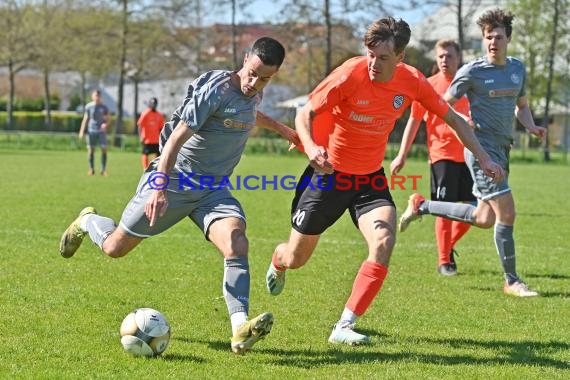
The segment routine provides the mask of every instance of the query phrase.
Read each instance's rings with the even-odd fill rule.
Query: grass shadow
[[[203,344],[207,345],[212,349],[219,351],[226,351],[230,352],[230,346],[228,341],[209,341],[193,340],[189,338],[182,336],[172,337],[172,340],[176,340],[184,343],[193,344]],[[183,361],[192,361],[198,363],[204,363],[207,361],[202,358],[190,355],[180,355],[174,354],[164,356],[166,360],[170,360],[174,361],[178,360]]]
[[[332,365],[361,364],[368,364],[372,362],[407,362],[414,363],[418,362],[435,365],[504,366],[505,364],[516,366],[532,366],[565,370],[570,370],[570,362],[566,361],[553,359],[537,352],[544,351],[551,352],[566,351],[570,349],[570,343],[554,341],[546,342],[528,341],[514,342],[494,340],[451,339],[414,338],[408,338],[412,345],[418,347],[417,351],[406,349],[401,352],[384,352],[378,347],[378,343],[363,347],[340,346],[324,350],[309,349],[305,350],[264,349],[260,351],[276,357],[270,360],[273,365],[296,367],[308,369]],[[498,353],[489,358],[485,358],[459,353],[454,354],[454,350],[470,349],[475,350],[482,348],[492,350]],[[421,352],[427,347],[432,347],[436,345],[443,346],[435,350],[443,350],[448,353],[444,355]],[[380,346],[385,349],[389,345],[400,344],[395,341],[391,343],[382,341]],[[393,347],[388,347],[393,351]]]
[[[463,339],[445,339],[425,337],[411,337],[404,339],[405,347],[399,352],[394,352],[402,343],[402,339],[372,330],[361,331],[374,339],[371,345],[355,347],[339,345],[324,349],[317,349],[313,347],[305,349],[289,349],[273,348],[269,345],[256,346],[254,352],[268,356],[271,365],[309,369],[335,365],[399,362],[420,362],[425,364],[450,366],[457,365],[482,366],[502,366],[506,365],[519,366],[531,366],[564,370],[570,370],[570,361],[553,359],[547,355],[570,351],[570,343],[559,341],[534,341],[530,340],[518,341]],[[230,352],[228,341],[210,341],[191,340],[180,336],[179,341],[203,344],[214,350]],[[197,362],[206,362],[202,359],[190,356],[166,355],[165,360],[189,360]],[[459,351],[472,350],[476,351],[487,350],[494,352],[488,357],[474,356]],[[443,350],[446,354],[425,353],[426,349],[439,352]],[[408,347],[416,347],[415,350]]]
[[[568,280],[570,279],[570,275],[560,274],[553,274],[551,273],[545,274],[531,273],[529,274],[525,274],[525,277],[534,278],[543,278],[557,280]]]
[[[168,354],[163,354],[161,356],[163,360],[173,362],[192,362],[201,364],[205,364],[207,362],[205,359],[192,355],[169,354]]]

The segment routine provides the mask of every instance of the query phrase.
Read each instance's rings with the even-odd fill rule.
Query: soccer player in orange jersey
[[[384,177],[383,160],[389,135],[396,121],[413,100],[417,100],[429,111],[444,119],[457,133],[466,146],[470,148],[483,164],[484,172],[500,180],[505,173],[480,146],[466,121],[460,116],[441,98],[418,70],[403,63],[404,51],[411,34],[409,26],[405,21],[387,17],[378,20],[369,27],[364,37],[366,56],[356,57],[348,60],[335,70],[313,90],[306,105],[299,110],[295,121],[298,134],[310,163],[298,184],[292,206],[292,228],[288,242],[276,246],[266,277],[267,290],[273,295],[279,295],[284,288],[286,270],[302,267],[310,258],[322,233],[339,219],[347,209],[368,244],[367,256],[357,273],[349,299],[329,338],[329,342],[353,345],[370,343],[369,337],[354,331],[355,320],[365,312],[379,291],[387,274],[390,257],[395,243],[396,209],[388,188],[376,180]],[[323,134],[329,135],[328,142],[321,138]]]
[[[472,193],[473,181],[464,157],[464,147],[452,129],[440,118],[436,115],[426,111],[418,102],[413,102],[411,112],[403,136],[399,152],[390,165],[391,174],[397,174],[403,169],[407,155],[419,128],[422,119],[426,121],[427,143],[431,177],[431,200],[457,202],[468,202],[472,203],[477,200]],[[454,258],[454,247],[457,242],[469,229],[471,225],[463,222],[437,217],[435,224],[435,233],[438,250],[438,271],[441,275],[452,276],[457,274],[457,268]],[[460,46],[456,41],[449,39],[443,39],[436,42],[435,49],[438,72],[427,80],[440,95],[444,95],[458,69],[460,61]],[[454,105],[455,110],[464,115],[469,115],[469,104],[467,99],[464,95]]]
[[[142,113],[137,122],[139,133],[139,137],[142,144],[143,144],[141,162],[144,171],[149,166],[149,155],[153,155],[155,157],[159,155],[159,143],[160,133],[165,123],[165,119],[162,113],[157,110],[158,100],[153,96],[148,102],[148,108]]]

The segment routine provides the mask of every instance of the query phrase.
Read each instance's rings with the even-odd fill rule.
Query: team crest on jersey
[[[396,95],[393,100],[393,105],[395,109],[397,109],[401,108],[404,102],[404,96],[402,95]]]
[[[513,73],[510,78],[511,78],[511,81],[516,84],[519,84],[521,80],[520,76],[515,73]]]
[[[240,122],[242,121],[228,119],[224,119],[223,123],[226,128],[241,129],[250,129],[254,127],[255,125],[254,123]]]

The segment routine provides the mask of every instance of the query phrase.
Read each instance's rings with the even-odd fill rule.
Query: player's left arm
[[[263,128],[270,130],[278,134],[288,141],[294,146],[300,145],[300,140],[296,131],[282,123],[277,121],[270,117],[260,111],[257,111],[256,120],[256,125]]]
[[[87,111],[85,111],[84,114],[81,124],[79,134],[79,139],[83,139],[85,132],[86,127],[89,120],[89,116]]]
[[[535,125],[534,119],[533,118],[529,107],[528,102],[525,96],[522,96],[518,98],[515,110],[515,115],[521,124],[526,128],[528,132],[540,138],[545,137],[547,132],[546,128]]]
[[[104,121],[101,125],[101,128],[105,131],[107,131],[110,124],[110,113],[108,109],[106,108],[105,108],[106,110],[104,114]]]
[[[448,111],[442,118],[456,133],[456,134],[465,147],[471,151],[478,160],[482,168],[486,175],[492,178],[495,183],[502,181],[505,175],[503,168],[498,163],[494,162],[478,141],[473,131],[467,122],[451,107],[449,107]]]

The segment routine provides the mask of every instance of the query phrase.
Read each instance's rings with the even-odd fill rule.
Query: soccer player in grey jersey
[[[140,180],[136,193],[125,209],[118,227],[112,219],[97,215],[92,207],[85,208],[64,233],[60,242],[60,254],[66,258],[73,256],[86,234],[109,256],[115,258],[124,256],[138,245],[143,239],[160,233],[187,217],[201,228],[206,238],[214,244],[224,257],[223,293],[230,317],[233,332],[231,350],[241,355],[272,330],[273,318],[272,313],[264,313],[248,321],[250,281],[245,216],[240,204],[225,187],[215,187],[218,180],[230,175],[239,161],[250,131],[256,124],[275,131],[294,144],[299,143],[296,132],[258,111],[263,89],[277,73],[284,59],[285,53],[283,46],[272,38],[264,37],[257,40],[244,59],[242,68],[236,72],[218,70],[205,73],[190,84],[185,99],[161,133],[161,156],[151,163]],[[198,187],[202,176],[213,178],[212,187]]]
[[[93,176],[95,172],[94,167],[94,152],[96,145],[101,145],[101,175],[106,176],[107,174],[106,168],[107,160],[107,133],[110,117],[108,107],[102,102],[100,90],[95,89],[92,93],[92,101],[85,106],[85,110],[79,133],[79,140],[85,136],[85,131],[87,128],[87,133],[86,137],[87,141],[89,168],[88,175]]]
[[[522,62],[507,55],[507,46],[511,39],[513,14],[500,8],[485,12],[476,22],[481,29],[486,55],[466,65],[459,70],[444,97],[448,102],[453,103],[466,93],[470,103],[472,120],[478,140],[495,162],[499,163],[508,174],[511,133],[515,116],[530,133],[543,138],[547,129],[535,125],[525,94],[525,68]],[[479,200],[477,207],[467,204],[460,204],[425,200],[420,194],[411,194],[408,205],[400,220],[400,231],[405,230],[411,221],[418,219],[421,215],[428,214],[469,223],[481,228],[489,228],[494,226],[494,241],[503,268],[505,280],[503,289],[505,294],[521,297],[538,296],[537,292],[530,289],[521,279],[516,271],[515,250],[513,227],[515,219],[515,204],[508,181],[507,174],[502,181],[496,183],[484,175],[478,161],[469,150],[465,150],[466,161],[474,181],[473,193]]]

